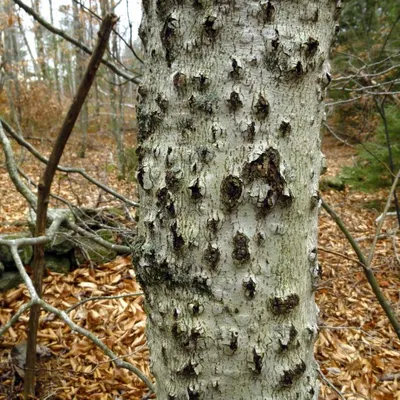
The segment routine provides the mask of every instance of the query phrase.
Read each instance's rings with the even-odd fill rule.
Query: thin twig
[[[321,205],[328,213],[336,223],[343,233],[356,253],[359,260],[363,268],[366,277],[376,297],[384,311],[392,326],[398,338],[400,339],[400,324],[397,318],[395,313],[390,304],[386,299],[369,264],[362,251],[340,218],[332,208],[321,198]],[[377,231],[376,235],[379,235],[379,231]]]
[[[327,379],[321,370],[319,366],[318,368],[318,372],[323,382],[330,388],[338,395],[340,399],[345,400],[346,400],[342,393],[336,387],[336,386]]]
[[[318,250],[324,252],[336,255],[341,257],[358,264],[363,267],[363,264],[358,260],[354,258],[350,257],[338,252],[328,249],[320,247],[318,247]]]
[[[391,204],[391,200],[395,192],[400,176],[400,168],[393,181],[393,182],[385,207],[380,220],[378,224],[373,242],[370,251],[367,262],[367,265],[370,266],[372,262],[377,241],[385,219],[385,217],[389,209]]]
[[[71,312],[73,310],[86,303],[87,302],[99,300],[107,300],[124,298],[131,297],[136,297],[144,295],[145,294],[140,292],[138,293],[132,293],[119,295],[103,296],[96,296],[88,298],[82,300],[65,310],[67,314]]]

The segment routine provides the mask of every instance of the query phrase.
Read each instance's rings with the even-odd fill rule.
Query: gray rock
[[[52,253],[59,255],[64,255],[69,253],[76,245],[73,240],[70,239],[71,232],[64,228],[60,228],[58,233],[57,233],[52,241],[47,244],[45,248],[47,252]]]
[[[113,250],[103,247],[87,237],[83,237],[79,239],[79,248],[75,248],[74,254],[78,265],[82,264],[89,260],[96,264],[101,264],[109,262],[116,258],[117,252]]]
[[[45,254],[45,268],[53,272],[59,273],[66,274],[70,272],[71,266],[70,260],[66,257],[59,256],[55,256],[50,254]]]
[[[17,272],[5,272],[1,275],[0,280],[0,292],[4,292],[13,288],[17,287],[23,281],[19,273]]]
[[[342,191],[345,189],[345,185],[343,181],[338,177],[324,177],[324,178],[320,180],[320,182],[319,186],[321,191],[325,191],[329,189],[333,189],[338,191]]]
[[[33,250],[32,246],[23,246],[25,247],[20,247],[18,251],[21,258],[23,264],[27,264],[31,261],[33,254]],[[14,262],[9,246],[0,246],[0,262],[10,263]],[[4,235],[0,235],[0,239],[13,239],[28,238],[32,237],[31,232],[19,232],[21,233],[8,234]]]

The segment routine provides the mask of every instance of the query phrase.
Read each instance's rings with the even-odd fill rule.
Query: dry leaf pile
[[[50,395],[52,399],[140,399],[146,392],[146,387],[139,379],[125,370],[115,368],[106,356],[87,339],[73,332],[52,314],[42,313],[38,337],[41,344],[51,351],[52,356],[39,363],[38,386],[40,399]],[[69,315],[77,324],[92,331],[110,348],[125,360],[140,368],[145,374],[150,376],[148,365],[148,351],[145,340],[145,315],[143,309],[143,295],[116,299],[98,300],[87,302],[72,310]],[[67,276],[52,273],[45,279],[43,296],[46,301],[59,308],[65,310],[78,302],[90,297],[140,293],[129,258],[119,257],[113,262],[100,266],[95,270],[88,268],[77,269]],[[22,381],[16,379],[11,367],[12,361],[9,355],[16,342],[26,341],[26,325],[29,317],[23,316],[20,320],[8,333],[1,342],[2,352],[0,374],[0,398],[9,399],[15,398],[15,393],[22,389]],[[2,305],[0,313],[0,324],[5,323],[16,309],[28,300],[28,292],[22,284],[19,288],[10,291],[2,296]]]
[[[343,235],[326,213],[321,210],[319,256],[323,271],[321,285],[317,293],[317,301],[320,308],[320,335],[315,347],[323,378],[320,399],[329,400],[344,398],[350,400],[362,399],[381,400],[400,399],[400,343],[373,294],[351,249]],[[38,376],[40,399],[87,399],[112,400],[127,399],[140,400],[146,393],[146,388],[133,374],[113,367],[112,363],[86,339],[73,332],[55,317],[43,312],[41,322],[40,343],[51,351],[52,356],[40,358]],[[149,375],[148,354],[144,336],[145,318],[141,297],[128,297],[123,299],[99,300],[83,304],[69,313],[78,324],[93,331],[117,354],[136,365]],[[79,268],[67,276],[52,274],[45,279],[44,296],[54,306],[65,309],[87,297],[140,292],[129,258],[117,258],[114,262],[91,269]],[[367,207],[386,200],[387,192],[381,191],[368,195],[347,191],[323,193],[325,199],[339,214],[366,253],[371,245],[376,225],[375,220],[380,213],[376,209]],[[387,236],[378,241],[373,269],[386,296],[399,316],[400,298],[399,253],[400,246],[395,218],[388,218],[383,231]],[[14,399],[22,387],[10,354],[15,345],[26,340],[26,315],[0,341],[0,399]],[[93,206],[102,199],[97,189],[90,188],[78,177],[67,178],[60,173],[56,191],[70,200]],[[4,170],[0,170],[0,187],[5,197],[0,197],[0,222],[25,219],[24,204],[11,189]],[[71,148],[63,160],[63,164],[80,163],[98,178],[104,178],[104,159],[108,159],[107,145],[96,145],[85,160],[78,159]],[[22,286],[1,296],[0,323],[4,323],[27,298],[27,290]],[[328,161],[330,174],[337,171],[339,162],[348,161],[351,154],[329,145]],[[107,171],[107,183],[132,198],[132,187],[117,180],[116,173]],[[28,166],[33,179],[38,171],[37,163]],[[330,385],[335,386],[342,394],[337,394]],[[10,231],[10,225],[2,228]]]

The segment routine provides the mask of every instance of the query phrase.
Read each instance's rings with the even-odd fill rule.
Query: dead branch
[[[86,298],[78,302],[64,311],[68,314],[73,310],[86,303],[87,302],[100,300],[104,300],[117,299],[131,297],[136,297],[144,295],[145,294],[140,292],[138,293],[131,293],[118,295],[106,296],[97,296]]]
[[[85,100],[93,83],[104,53],[106,49],[112,28],[117,21],[117,17],[112,14],[108,14],[104,19],[100,27],[97,43],[75,96],[65,118],[43,174],[39,184],[38,192],[36,225],[35,232],[35,236],[43,236],[46,231],[47,215],[51,186],[58,164]],[[40,301],[31,306],[28,328],[26,368],[24,391],[25,400],[35,395],[35,372],[36,356],[35,352],[37,341],[37,335],[41,305]],[[34,247],[33,266],[33,283],[38,297],[40,298],[42,294],[42,283],[44,272],[44,244],[40,244]]]
[[[373,272],[369,263],[361,249],[348,230],[341,219],[331,207],[321,198],[321,204],[322,206],[336,223],[347,239],[355,252],[361,264],[366,277],[377,299],[385,313],[399,339],[400,339],[400,324],[392,307],[385,297]],[[394,183],[394,188],[397,182],[400,172],[399,170]],[[373,253],[374,246],[372,245],[370,254],[371,262]],[[379,230],[377,230],[376,237],[379,235]]]
[[[76,173],[81,175],[87,180],[101,189],[129,205],[134,207],[138,207],[139,203],[133,201],[123,196],[119,193],[115,191],[96,179],[87,174],[84,169],[78,168],[67,167],[58,165],[57,170],[68,173]],[[45,164],[48,164],[49,159],[43,156],[33,145],[28,142],[22,137],[15,132],[12,128],[5,120],[0,117],[0,123],[3,127],[6,132],[10,134],[17,143],[24,147],[34,156],[40,161]]]
[[[32,208],[36,208],[37,202],[37,198],[33,193],[19,178],[13,152],[9,141],[3,129],[2,124],[0,124],[0,142],[2,145],[6,160],[6,166],[11,179],[18,192],[25,198],[28,203]]]

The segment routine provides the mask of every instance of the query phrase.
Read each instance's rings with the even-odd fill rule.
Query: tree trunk
[[[144,0],[144,14],[140,32],[146,51],[146,66],[143,84],[139,87],[140,101],[138,108],[140,209],[138,254],[135,258],[138,278],[146,295],[147,331],[152,370],[156,379],[158,399],[238,399],[318,399],[318,388],[313,346],[317,332],[317,308],[314,301],[315,282],[318,277],[317,248],[318,179],[322,163],[319,134],[323,113],[323,92],[330,80],[328,54],[334,32],[334,16],[337,6],[333,0],[309,1],[185,0],[173,1]]]
[[[46,83],[48,76],[47,72],[46,57],[45,51],[44,40],[43,35],[44,29],[39,23],[35,21],[34,24],[34,31],[36,47],[38,63],[40,67],[41,73],[41,77]],[[41,14],[40,5],[40,0],[33,0],[32,5],[33,9],[39,14]]]
[[[86,100],[81,110],[80,116],[79,121],[80,119],[81,140],[80,147],[78,151],[78,156],[85,159],[87,143],[88,135],[88,105]],[[74,35],[81,43],[85,43],[85,37],[84,32],[85,26],[84,21],[81,16],[77,3],[72,0],[72,4],[74,24]],[[86,55],[81,50],[77,48],[76,51],[75,80],[75,85],[77,85],[81,79],[83,75],[84,71],[84,67]]]

